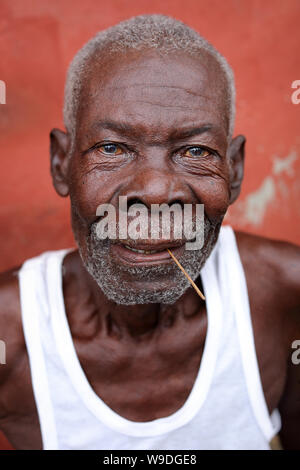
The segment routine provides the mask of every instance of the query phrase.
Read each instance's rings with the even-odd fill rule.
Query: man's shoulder
[[[18,275],[19,267],[16,267],[0,274],[0,340],[4,342],[6,355],[5,364],[0,364],[0,383],[4,381],[5,377],[9,375],[16,362],[18,356],[24,352],[25,345],[22,327],[20,304],[19,288]]]
[[[247,280],[255,288],[261,290],[265,296],[272,295],[281,302],[286,305],[286,312],[290,310],[296,313],[300,320],[300,247],[290,242],[279,240],[275,240],[260,236],[239,231],[235,231],[236,238],[240,255],[245,272]]]
[[[3,320],[3,316],[9,311],[10,312],[14,311],[19,304],[19,286],[18,275],[20,268],[20,266],[9,269],[10,270],[0,273],[0,302],[1,320]]]
[[[19,285],[18,274],[20,269],[20,265],[4,272],[0,273],[0,325],[4,322],[8,322],[19,313],[20,309],[19,292]]]
[[[243,264],[252,265],[257,269],[262,262],[263,267],[272,278],[276,278],[276,284],[284,285],[289,289],[300,289],[300,246],[294,244],[283,240],[276,240],[240,231],[235,231],[238,246]]]

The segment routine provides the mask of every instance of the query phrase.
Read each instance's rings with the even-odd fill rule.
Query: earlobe
[[[241,186],[244,174],[244,167],[245,145],[246,140],[243,135],[239,135],[231,141],[228,152],[229,159],[230,165],[230,205],[237,199],[239,195],[241,190]]]
[[[51,169],[53,184],[57,192],[60,196],[65,197],[69,194],[69,189],[67,176],[68,164],[68,158],[69,138],[68,134],[58,129],[53,129],[50,133],[50,147]]]

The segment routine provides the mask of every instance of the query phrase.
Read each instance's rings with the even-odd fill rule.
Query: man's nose
[[[127,198],[128,209],[132,204],[141,203],[151,210],[151,204],[160,204],[164,203],[171,205],[178,202],[183,208],[183,204],[195,202],[192,191],[183,179],[177,174],[171,170],[167,169],[161,171],[157,169],[144,168],[133,176],[133,177],[124,188],[123,187],[119,195],[128,197]]]

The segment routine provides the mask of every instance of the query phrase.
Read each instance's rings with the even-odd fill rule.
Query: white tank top
[[[270,449],[269,442],[280,429],[280,416],[277,409],[269,415],[261,383],[256,354],[245,277],[233,231],[229,225],[221,228],[217,243],[201,272],[201,276],[207,305],[208,329],[201,364],[192,389],[184,405],[170,416],[146,422],[135,422],[122,417],[106,405],[104,401],[95,393],[86,377],[76,354],[65,311],[62,284],[62,261],[68,250],[50,251],[25,262],[20,271],[19,276],[23,327],[29,358],[34,395],[37,407],[44,449],[104,449],[108,450],[139,449],[149,450],[228,449]]]

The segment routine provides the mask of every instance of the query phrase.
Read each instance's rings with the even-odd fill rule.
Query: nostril
[[[139,204],[144,205],[149,209],[151,209],[143,200],[139,198],[134,197],[132,198],[128,198],[127,201],[127,211],[128,211],[130,207],[136,204]],[[178,204],[181,208],[182,209],[184,209],[184,205],[183,201],[179,199],[175,199],[175,200],[168,202],[164,202],[167,203],[170,207],[174,204]],[[161,201],[161,205],[163,202],[165,201]]]
[[[127,210],[128,212],[129,208],[135,204],[141,204],[146,207],[147,207],[147,209],[151,210],[151,206],[144,201],[143,198],[135,197],[128,197],[127,200]],[[172,201],[160,201],[159,204],[166,204],[170,207],[174,205],[172,204],[178,204],[181,208],[183,211],[184,207],[184,202],[181,200],[183,199],[175,199]]]
[[[131,198],[127,199],[127,212],[128,210],[131,206],[132,206],[136,204],[146,205],[141,199],[137,198]]]
[[[184,207],[184,203],[181,201],[183,200],[177,199],[173,201],[168,204],[170,206],[174,205],[172,204],[176,204],[180,205],[180,206],[183,211]]]

